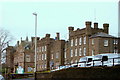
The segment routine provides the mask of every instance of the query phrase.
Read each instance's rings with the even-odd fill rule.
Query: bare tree
[[[2,61],[2,55],[5,55],[5,52],[4,54],[5,49],[8,45],[8,43],[12,40],[12,36],[10,35],[9,31],[6,30],[2,28],[0,28],[0,64]]]

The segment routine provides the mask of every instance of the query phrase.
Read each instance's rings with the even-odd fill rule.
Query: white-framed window
[[[66,51],[66,49],[64,53],[64,58],[67,58],[66,54],[67,56]]]
[[[42,65],[43,70],[44,69],[44,65]]]
[[[59,57],[59,53],[57,52],[56,54],[56,58],[58,58]]]
[[[116,39],[114,39],[114,44],[118,44],[118,40]]]
[[[95,55],[95,51],[93,49],[92,51],[92,56],[94,56]]]
[[[116,39],[114,39],[113,44],[118,44],[118,40]]]
[[[114,38],[113,44],[116,44],[116,40]]]
[[[39,52],[39,48],[36,49],[37,53]]]
[[[75,50],[75,56],[77,56],[77,47]]]
[[[73,38],[71,41],[71,46],[73,46]]]
[[[75,46],[77,46],[77,37],[75,40]]]
[[[42,53],[44,50],[44,46],[42,46]]]
[[[45,63],[44,68],[47,68],[47,65]]]
[[[92,45],[94,45],[94,39],[92,39]]]
[[[41,53],[39,56],[39,60],[41,60]]]
[[[45,45],[44,48],[45,52],[47,49],[47,47]]]
[[[30,67],[28,67],[28,72],[32,71],[32,68]]]
[[[71,65],[73,62],[73,60],[71,60]]]
[[[46,61],[46,54],[44,54],[44,57]]]
[[[41,70],[41,66],[40,64],[40,68]]]
[[[77,59],[76,58],[75,63],[77,63]]]
[[[84,56],[86,56],[86,48],[84,48]]]
[[[73,56],[73,50],[71,48],[70,54],[72,58]]]
[[[60,64],[59,63],[58,61],[56,64],[56,68],[58,68]]]
[[[86,36],[84,36],[84,44],[86,44]]]
[[[82,56],[82,50],[83,49],[79,48],[79,56]]]
[[[37,58],[37,62],[39,60],[39,56],[40,55],[36,56]]]
[[[108,40],[104,40],[104,46],[108,46]]]
[[[116,40],[116,44],[118,44],[118,40]]]
[[[83,44],[82,43],[82,37],[80,37],[79,40],[79,45]]]
[[[41,52],[41,46],[39,49],[39,52]]]
[[[26,55],[26,62],[30,62],[30,55]]]
[[[115,54],[118,53],[118,49],[114,49],[114,52]]]
[[[115,48],[113,52],[116,53],[116,49]]]
[[[42,60],[44,60],[44,54],[42,54]]]
[[[53,59],[53,54],[51,54],[51,59]]]
[[[34,56],[34,63],[35,61],[35,54]]]

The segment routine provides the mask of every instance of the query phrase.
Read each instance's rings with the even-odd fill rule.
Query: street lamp
[[[36,60],[37,54],[37,13],[35,11],[33,14],[35,17],[35,68],[34,72],[36,72],[36,66],[37,58]]]

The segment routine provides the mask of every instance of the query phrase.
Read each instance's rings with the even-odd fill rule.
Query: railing
[[[79,65],[81,63],[85,64],[85,66],[82,66],[82,67],[88,67],[88,65],[87,64],[91,64],[89,67],[94,67],[94,66],[109,66],[104,64],[105,61],[112,61],[112,62],[106,62],[107,64],[112,64],[112,66],[120,66],[120,60],[119,61],[120,57],[117,58],[108,58],[108,59],[97,59],[97,60],[92,60],[92,61],[83,61],[84,62],[68,63],[68,64],[64,64],[64,68],[63,69],[65,68],[69,68],[69,67],[79,67]],[[54,70],[57,69],[60,70],[60,68],[62,65],[57,65],[57,66],[60,66],[58,68],[56,68],[56,66],[54,66],[51,68],[51,70]],[[95,63],[98,61],[100,61],[100,64],[96,65]],[[118,59],[118,61],[117,64],[115,64],[116,62],[115,61],[116,59]],[[75,64],[77,64],[75,65]],[[68,67],[68,66],[70,66]],[[75,66],[74,65],[75,65]],[[77,66],[76,66],[77,65]]]

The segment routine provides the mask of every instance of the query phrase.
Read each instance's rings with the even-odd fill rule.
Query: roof
[[[100,32],[99,32],[95,34],[90,37],[90,38],[101,37],[111,38],[115,38],[115,37],[106,33]]]

